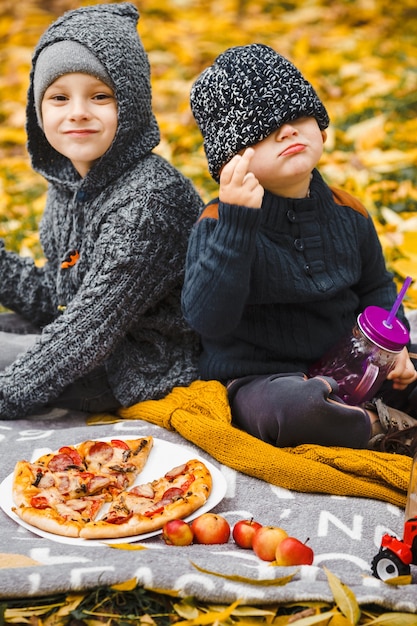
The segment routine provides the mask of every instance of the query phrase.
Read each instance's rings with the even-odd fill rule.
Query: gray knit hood
[[[116,178],[140,158],[149,153],[160,141],[158,125],[152,111],[149,61],[137,32],[138,12],[134,5],[127,3],[90,6],[69,11],[51,25],[42,36],[33,55],[27,106],[27,124],[28,146],[33,168],[43,175],[49,182],[75,188],[80,185],[80,177],[68,159],[56,151],[48,142],[39,124],[35,104],[34,76],[38,57],[45,48],[57,42],[68,41],[80,44],[96,57],[114,86],[118,107],[118,130],[110,148],[89,172],[83,181],[83,186],[100,189]]]

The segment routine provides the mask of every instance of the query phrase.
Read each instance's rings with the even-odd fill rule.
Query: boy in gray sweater
[[[65,14],[47,29],[34,52],[27,107],[28,148],[34,168],[49,181],[45,211],[40,226],[40,238],[47,262],[41,267],[6,250],[0,241],[0,303],[32,324],[29,334],[19,334],[15,314],[0,315],[0,419],[15,419],[51,405],[86,411],[104,411],[163,396],[176,385],[188,385],[196,376],[197,340],[184,322],[179,304],[188,234],[203,204],[192,183],[152,150],[159,144],[159,129],[151,107],[150,67],[137,31],[138,10],[130,3],[87,6]]]

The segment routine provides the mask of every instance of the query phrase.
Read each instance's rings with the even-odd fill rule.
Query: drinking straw
[[[401,304],[406,292],[412,281],[412,279],[409,275],[405,280],[403,285],[399,293],[389,314],[384,324],[387,328],[392,328],[392,323]]]

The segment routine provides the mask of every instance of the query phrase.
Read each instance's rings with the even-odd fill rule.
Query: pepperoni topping
[[[181,488],[177,488],[173,487],[166,490],[163,495],[160,501],[156,502],[146,511],[142,514],[146,517],[151,517],[162,512],[163,512],[165,506],[170,504],[180,497],[182,497],[184,492]]]
[[[60,448],[58,452],[60,453],[67,454],[72,460],[73,464],[80,467],[83,466],[83,462],[82,458],[78,452],[74,449],[68,446],[65,446]]]
[[[164,501],[168,501],[170,502],[178,498],[183,496],[183,489],[181,488],[172,487],[172,488],[167,489],[164,493],[161,500]]]
[[[61,453],[54,455],[48,464],[48,469],[53,472],[57,472],[64,471],[69,468],[74,467],[74,463],[72,457],[65,453]]]
[[[113,439],[112,441],[111,439],[111,444],[113,447],[120,448],[126,450],[130,450],[130,449],[127,443],[123,441],[115,439]]]
[[[88,453],[88,457],[98,462],[105,463],[111,460],[113,456],[114,452],[112,447],[109,443],[105,442],[95,442],[90,449]]]

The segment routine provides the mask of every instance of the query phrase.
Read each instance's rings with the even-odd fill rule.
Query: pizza
[[[80,536],[87,539],[102,538],[116,538],[136,535],[160,529],[168,521],[185,517],[192,513],[205,504],[211,492],[212,482],[210,472],[203,462],[195,459],[191,459],[185,463],[170,470],[162,477],[150,482],[135,486],[129,490],[121,492],[112,502],[107,513],[101,519],[87,523],[80,532]]]
[[[75,446],[63,446],[56,452],[43,455],[34,462],[20,461],[16,464],[12,482],[13,512],[27,523],[44,531],[68,537],[82,537],[86,539],[110,539],[133,536],[161,529],[166,521],[187,516],[202,506],[207,501],[212,489],[211,475],[207,467],[200,461],[193,459],[169,471],[163,476],[148,483],[136,485],[145,466],[153,446],[153,437],[143,437],[133,440],[85,441]]]

